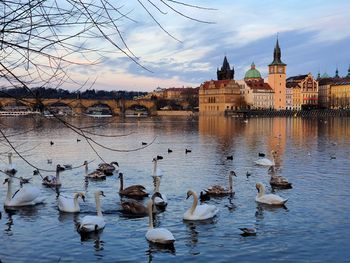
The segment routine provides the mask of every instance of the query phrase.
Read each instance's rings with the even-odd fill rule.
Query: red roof
[[[202,84],[202,86],[204,89],[208,89],[210,85],[211,86],[213,83],[215,86],[215,88],[219,88],[226,85],[232,81],[235,81],[233,80],[228,79],[226,80],[215,80],[207,81]]]
[[[262,90],[273,91],[273,90],[269,84],[264,82],[262,78],[261,80],[257,81],[246,81],[246,84],[252,89],[258,89]]]

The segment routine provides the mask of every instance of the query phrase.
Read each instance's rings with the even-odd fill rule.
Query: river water
[[[46,199],[44,204],[16,210],[5,210],[1,205],[0,234],[0,261],[5,262],[214,262],[269,262],[273,261],[294,262],[349,262],[350,226],[350,161],[350,119],[345,118],[323,119],[283,118],[251,118],[247,123],[237,118],[213,117],[171,117],[136,119],[107,118],[103,119],[66,119],[77,127],[86,127],[87,135],[101,145],[117,150],[130,150],[142,147],[142,141],[151,144],[142,150],[125,152],[107,150],[92,142],[93,149],[82,137],[55,119],[1,118],[1,129],[23,157],[31,164],[44,169],[53,170],[57,163],[79,166],[86,160],[90,161],[89,170],[93,170],[100,161],[94,150],[107,162],[117,161],[124,176],[124,185],[143,184],[149,192],[153,192],[152,171],[152,158],[159,154],[165,158],[157,163],[163,174],[160,189],[169,198],[166,211],[155,216],[157,225],[168,228],[177,239],[173,248],[156,247],[148,243],[145,236],[148,226],[148,218],[129,218],[120,213],[119,181],[116,174],[100,182],[84,182],[84,167],[61,172],[62,187],[58,190],[67,197],[78,191],[86,192],[86,202],[81,202],[81,214],[61,214],[57,208],[56,192],[41,185],[40,175],[33,175],[33,169],[14,153],[13,161],[18,171],[18,176],[32,177],[32,183],[39,187]],[[186,200],[186,191],[192,189],[199,193],[203,189],[215,184],[227,185],[227,175],[231,169],[238,175],[234,179],[235,194],[233,198],[225,197],[212,199],[206,203],[219,207],[219,215],[209,222],[190,223],[182,221],[182,214],[192,205],[192,198]],[[255,183],[262,182],[266,187],[267,192],[271,192],[267,168],[255,166],[259,151],[267,154],[272,150],[277,151],[276,165],[281,169],[280,173],[293,184],[293,189],[273,191],[288,200],[285,208],[271,208],[258,205],[255,201],[256,192]],[[106,196],[101,199],[106,226],[103,232],[83,239],[76,230],[76,225],[83,216],[96,213],[93,194],[97,190],[103,190]],[[9,148],[3,139],[1,145],[1,169],[6,166]],[[245,237],[240,235],[239,227],[255,227],[258,235]],[[8,185],[0,185],[0,201],[4,202]],[[0,174],[1,181],[5,180],[5,174]],[[185,154],[185,148],[192,150]],[[226,158],[232,154],[232,161]],[[19,188],[16,180],[14,188]],[[97,136],[89,133],[109,136]]]

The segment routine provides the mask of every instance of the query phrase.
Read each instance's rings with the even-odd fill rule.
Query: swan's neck
[[[78,200],[79,194],[77,193],[74,194],[74,200],[73,198],[74,202],[74,208],[77,208],[78,206]]]
[[[9,179],[7,183],[8,184],[7,189],[6,201],[5,202],[7,201],[8,203],[12,198],[12,179]]]
[[[193,198],[193,202],[190,212],[192,215],[193,213],[194,212],[196,208],[198,203],[198,199],[197,194],[193,192],[192,194]]]
[[[258,197],[262,197],[265,193],[265,188],[264,187],[260,187],[258,193]]]
[[[60,184],[60,179],[59,175],[60,173],[58,169],[56,172],[56,183],[59,184]]]
[[[233,179],[231,174],[229,174],[229,192],[232,193],[233,191]]]
[[[123,176],[120,176],[120,187],[119,192],[123,190]]]
[[[152,210],[153,206],[153,202],[149,202],[148,206],[149,222],[149,228],[151,229],[155,228],[153,226],[153,210],[152,212],[153,208]]]
[[[153,176],[157,176],[157,161],[154,161],[153,172]]]
[[[101,209],[100,197],[99,195],[95,195],[95,199],[96,205],[97,216],[103,217]]]
[[[85,164],[85,175],[88,175],[88,164]]]
[[[11,168],[12,164],[12,156],[10,153],[8,156],[9,165]]]
[[[160,184],[159,178],[156,178],[155,185],[155,192],[159,192],[159,188]]]

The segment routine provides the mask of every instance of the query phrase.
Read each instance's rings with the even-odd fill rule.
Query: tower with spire
[[[234,70],[233,66],[231,70],[230,65],[225,55],[224,59],[223,64],[220,70],[218,68],[217,71],[217,79],[220,80],[227,80],[234,79]]]
[[[350,78],[350,66],[349,64],[348,73],[346,77]]]
[[[281,57],[281,50],[279,45],[278,36],[276,42],[276,43],[273,54],[273,61],[268,65],[269,69],[268,82],[271,87],[274,91],[275,92],[274,97],[274,108],[277,110],[282,110],[286,109],[286,64],[282,62]]]
[[[338,67],[336,69],[334,78],[339,78],[339,74]]]

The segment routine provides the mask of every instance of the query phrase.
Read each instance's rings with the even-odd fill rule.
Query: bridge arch
[[[85,114],[92,115],[113,115],[113,111],[112,107],[105,103],[99,102],[85,108]]]

